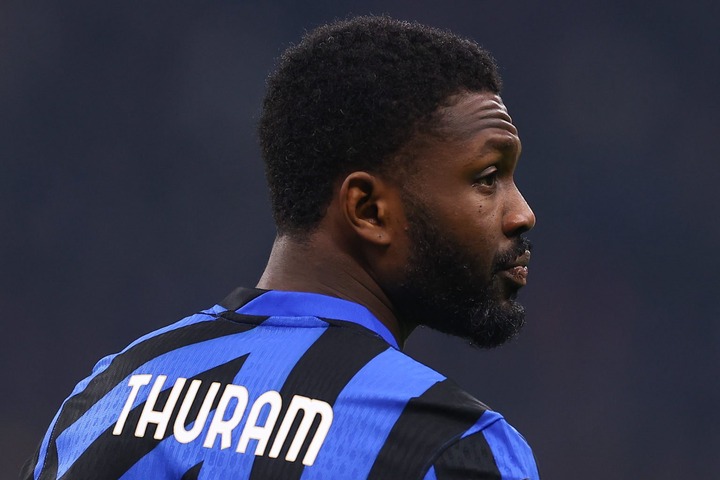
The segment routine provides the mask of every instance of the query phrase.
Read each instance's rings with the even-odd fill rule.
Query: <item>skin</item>
[[[420,134],[405,147],[415,156],[411,166],[394,175],[384,175],[358,171],[338,180],[326,214],[318,227],[308,238],[301,240],[286,235],[276,238],[267,267],[258,284],[258,288],[312,292],[343,298],[363,305],[388,327],[401,346],[418,323],[399,314],[403,309],[393,304],[394,292],[403,282],[412,244],[407,214],[407,194],[423,204],[423,208],[444,234],[453,239],[453,243],[470,255],[477,270],[479,284],[495,283],[500,302],[511,302],[522,283],[508,271],[494,272],[493,259],[516,246],[518,236],[534,227],[535,216],[512,179],[522,149],[518,133],[500,97],[490,92],[472,92],[454,96],[437,113],[437,122],[433,132]],[[528,259],[528,251],[521,263]]]

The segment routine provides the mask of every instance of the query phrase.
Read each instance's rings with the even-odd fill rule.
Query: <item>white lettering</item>
[[[123,429],[129,413],[136,398],[139,391],[140,387],[148,384],[153,376],[149,374],[144,374],[140,375],[135,375],[131,376],[128,384],[131,388],[130,393],[117,421],[112,433],[116,436],[121,435]]]
[[[272,458],[277,458],[287,437],[290,429],[299,411],[303,410],[303,417],[285,458],[286,461],[292,462],[296,460],[302,446],[317,415],[321,417],[320,423],[303,459],[303,464],[309,466],[313,464],[325,439],[333,420],[333,409],[328,403],[295,394],[285,415],[282,423],[268,456]]]
[[[257,457],[263,455],[273,429],[282,407],[282,399],[279,393],[271,390],[264,393],[254,402],[239,441],[236,451],[240,453],[245,453],[250,439],[256,439],[258,442],[254,453]],[[270,410],[264,426],[259,426],[256,424],[262,409],[266,405],[270,405]]]
[[[158,375],[144,406],[135,431],[135,436],[141,438],[144,436],[148,425],[152,423],[157,425],[153,439],[160,440],[163,438],[173,411],[187,379],[181,377],[177,379],[162,410],[153,410],[156,404],[160,393],[167,378],[167,375]]]
[[[179,411],[173,427],[173,433],[178,442],[185,444],[195,440],[201,432],[205,424],[214,400],[221,386],[220,382],[214,382],[211,384],[195,420],[193,427],[189,430],[185,429],[186,419],[193,404],[202,381],[197,379],[192,381],[185,397]]]
[[[279,392],[272,390],[262,393],[253,403],[241,432],[239,426],[248,406],[249,394],[245,386],[226,384],[212,419],[209,424],[202,447],[214,449],[218,435],[220,450],[232,447],[233,433],[240,436],[235,451],[245,454],[251,440],[257,440],[254,456],[264,456],[269,447],[268,458],[278,458],[285,447],[289,448],[283,460],[290,462],[296,462],[304,445],[309,445],[301,463],[307,466],[313,465],[326,439],[334,418],[334,413],[331,405],[323,401],[299,395],[293,396],[283,418],[279,419],[282,410],[283,400]],[[165,436],[171,418],[176,414],[172,429],[173,437],[181,444],[187,444],[198,439],[208,422],[211,410],[222,386],[219,382],[211,383],[203,399],[195,419],[188,418],[193,407],[199,401],[198,394],[203,382],[199,379],[193,379],[179,402],[188,379],[180,377],[175,382],[162,409],[157,408],[158,400],[167,379],[167,375],[157,375],[148,395],[133,434],[139,438],[145,437],[149,424],[157,425],[153,437],[159,441]],[[130,391],[113,430],[113,435],[121,435],[142,387],[150,384],[154,376],[149,374],[139,374],[130,376],[128,383]],[[278,420],[282,421],[270,448],[269,443]],[[301,414],[297,430],[291,439],[289,433]],[[317,428],[312,437],[308,439],[312,426],[317,423]],[[186,424],[192,426],[186,430]]]
[[[207,448],[213,448],[217,435],[221,435],[221,449],[225,449],[230,447],[232,442],[232,431],[240,422],[248,402],[248,392],[245,387],[231,384],[227,384],[212,420],[205,440],[203,446]],[[224,421],[225,412],[232,398],[237,399],[237,403],[230,419]]]

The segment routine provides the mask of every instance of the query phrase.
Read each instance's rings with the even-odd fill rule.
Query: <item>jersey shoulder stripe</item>
[[[448,445],[462,436],[487,411],[487,407],[462,390],[449,380],[446,379],[435,384],[421,395],[409,400],[379,453],[368,478],[383,478],[388,471],[395,471],[401,464],[407,473],[399,478],[422,478],[430,467],[436,454]]]
[[[433,473],[437,480],[459,480],[469,478],[514,479],[537,480],[539,475],[532,451],[523,437],[497,412],[486,411],[476,423],[457,440],[442,451],[434,463]]]
[[[485,478],[489,480],[503,480],[497,465],[494,453],[482,433],[476,433],[454,442],[446,448],[432,466],[436,480],[463,480],[471,478]],[[504,477],[508,478],[523,478],[521,477]]]
[[[421,395],[438,382],[444,380],[443,376],[392,348],[388,348],[369,362],[347,383],[334,404],[335,420],[326,440],[326,445],[320,453],[313,468],[305,470],[302,479],[343,478],[367,478],[393,427],[411,399]],[[405,466],[399,462],[391,462],[382,477],[388,479],[388,472],[392,472],[392,478],[404,478]]]

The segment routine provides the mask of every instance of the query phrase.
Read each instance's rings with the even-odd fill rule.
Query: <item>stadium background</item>
[[[394,1],[49,2],[11,0],[0,3],[0,308],[2,312],[0,423],[0,478],[15,478],[18,467],[31,454],[62,399],[102,355],[119,350],[135,337],[216,302],[237,285],[254,285],[274,237],[254,130],[266,75],[280,51],[309,28],[350,13],[382,13],[432,24],[473,38],[495,53],[505,79],[504,98],[520,131],[525,147],[517,180],[538,216],[530,283],[522,295],[530,321],[519,341],[497,351],[476,352],[456,340],[422,330],[412,337],[407,351],[458,381],[479,398],[500,410],[531,441],[545,479],[656,479],[716,478],[720,469],[720,326],[718,302],[718,189],[720,173],[720,4],[716,2],[580,2]]]

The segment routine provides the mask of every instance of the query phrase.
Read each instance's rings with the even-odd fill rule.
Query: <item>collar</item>
[[[396,340],[387,327],[379,320],[365,307],[357,303],[331,296],[315,293],[273,290],[251,289],[241,287],[232,292],[226,299],[222,301],[221,305],[240,314],[263,316],[282,316],[295,317],[310,316],[338,320],[356,324],[370,330],[379,336],[396,349],[400,349]]]

